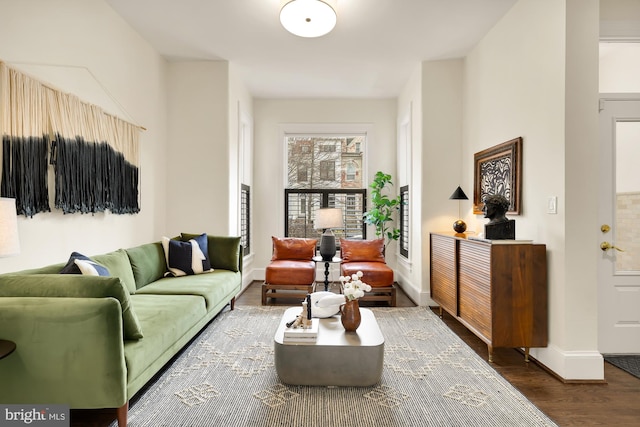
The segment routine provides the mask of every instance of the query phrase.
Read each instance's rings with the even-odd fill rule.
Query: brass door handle
[[[624,250],[608,242],[605,241],[600,244],[600,248],[604,251],[606,251],[612,249],[623,252]]]

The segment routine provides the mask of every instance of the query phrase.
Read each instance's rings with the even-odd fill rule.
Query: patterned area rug
[[[384,367],[381,381],[373,387],[325,387],[293,386],[280,383],[274,366],[273,353],[273,336],[286,307],[239,307],[232,311],[225,309],[158,379],[129,407],[129,426],[172,426],[207,427],[216,425],[233,426],[344,426],[370,427],[403,426],[557,426],[476,354],[434,314],[424,307],[400,308],[372,308],[385,339]],[[327,364],[341,363],[339,360],[327,360]]]
[[[625,371],[638,378],[640,378],[640,355],[615,355],[604,355],[605,361]]]

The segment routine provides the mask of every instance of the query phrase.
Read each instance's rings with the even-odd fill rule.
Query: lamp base
[[[453,223],[453,229],[458,233],[462,233],[467,230],[467,226],[465,222],[461,220],[458,220]]]
[[[320,241],[320,247],[319,251],[321,256],[324,261],[331,261],[336,254],[336,247],[335,236],[332,232],[331,229],[327,229],[322,235]]]

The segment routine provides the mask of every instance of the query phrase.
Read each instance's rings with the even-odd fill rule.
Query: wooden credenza
[[[462,234],[444,233],[430,233],[430,284],[431,298],[439,304],[441,316],[443,309],[453,316],[488,345],[489,361],[493,362],[493,347],[523,347],[525,351],[525,361],[529,360],[529,347],[547,347],[548,338],[546,245],[527,242],[472,240]]]

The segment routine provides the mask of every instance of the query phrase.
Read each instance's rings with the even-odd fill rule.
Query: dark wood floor
[[[640,427],[640,379],[605,362],[605,375],[606,383],[594,384],[566,384],[550,374],[535,363],[525,363],[522,353],[514,349],[500,349],[494,349],[494,361],[492,365],[499,373],[561,427],[576,426]],[[71,414],[71,426],[96,427],[108,426],[115,418],[115,410],[105,410],[85,411],[73,410]],[[488,355],[486,345],[450,316],[445,313],[443,321],[478,354],[486,359]],[[255,282],[237,299],[236,305],[261,305],[260,287],[261,283]],[[400,290],[397,297],[397,305],[404,307],[416,305]],[[282,304],[297,305],[297,301],[283,301]]]

